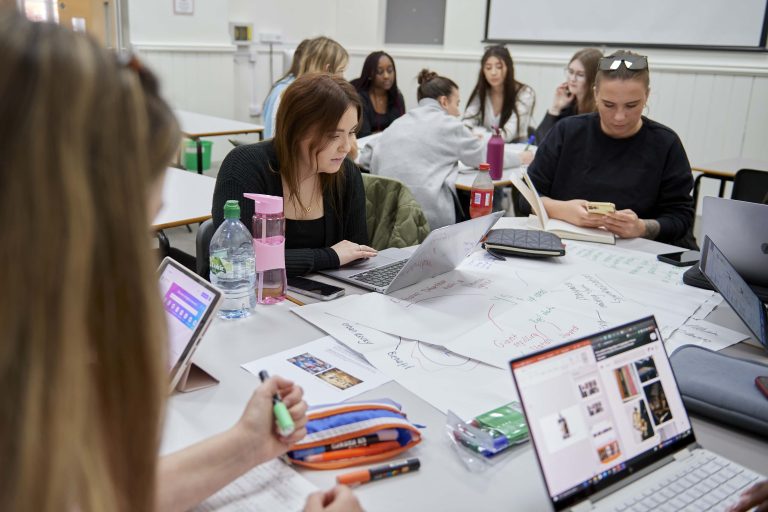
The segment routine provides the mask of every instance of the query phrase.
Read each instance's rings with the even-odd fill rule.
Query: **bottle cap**
[[[490,169],[490,164],[488,163],[483,163],[479,164],[479,170],[482,171],[489,171]]]
[[[224,219],[240,219],[240,208],[239,204],[237,200],[227,200],[224,206]]]
[[[244,197],[251,199],[255,202],[255,213],[272,214],[279,214],[283,213],[283,198],[279,196],[275,196],[262,194],[249,193],[245,193]]]

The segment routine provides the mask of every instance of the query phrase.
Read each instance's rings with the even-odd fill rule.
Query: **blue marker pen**
[[[535,144],[536,140],[534,133],[533,135],[532,133],[528,139],[527,144],[524,150],[525,151],[529,150],[530,146]]]

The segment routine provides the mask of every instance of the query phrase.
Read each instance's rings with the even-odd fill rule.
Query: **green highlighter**
[[[286,406],[281,399],[277,391],[273,396],[273,409],[279,434],[284,437],[291,435],[295,430],[295,425],[289,412]],[[263,382],[269,378],[269,373],[265,370],[260,370],[259,375],[262,382]]]

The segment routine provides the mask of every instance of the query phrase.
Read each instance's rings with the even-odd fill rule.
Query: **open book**
[[[533,227],[555,234],[561,238],[566,239],[596,242],[610,244],[615,244],[615,238],[614,234],[603,229],[580,227],[559,219],[550,219],[536,190],[527,173],[523,170],[522,179],[513,174],[512,183],[529,203],[535,214],[530,217]]]

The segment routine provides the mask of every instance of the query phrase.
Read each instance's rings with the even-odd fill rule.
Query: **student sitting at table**
[[[532,88],[516,80],[512,58],[507,48],[500,45],[489,47],[482,56],[481,67],[476,85],[471,94],[463,118],[470,127],[482,127],[490,131],[497,127],[500,128],[505,142],[525,141],[528,137],[528,132],[535,103],[535,94]]]
[[[597,112],[570,117],[559,121],[541,144],[528,172],[542,199],[549,216],[580,226],[606,229],[623,238],[641,237],[690,248],[697,247],[691,233],[694,217],[694,208],[690,194],[693,182],[690,165],[681,141],[674,131],[642,115],[649,93],[649,73],[647,57],[628,51],[620,51],[600,59],[595,86]],[[588,213],[587,201],[613,202],[617,212],[605,215]],[[523,199],[520,206],[524,212],[530,208]]]
[[[3,389],[0,412],[0,511],[186,511],[253,467],[283,454],[306,433],[306,407],[300,388],[276,376],[256,388],[237,423],[217,435],[158,460],[169,381],[166,325],[156,272],[157,263],[149,249],[149,223],[161,206],[163,172],[180,144],[179,128],[168,105],[159,97],[156,79],[135,59],[119,60],[88,37],[52,23],[32,23],[10,9],[0,9],[0,46],[3,50],[4,72],[0,80],[0,103],[4,118],[0,146],[6,167],[0,175],[0,209],[8,224],[0,233],[2,281],[0,320],[4,330],[0,354],[0,379]],[[306,511],[361,510],[352,493],[338,486],[327,493],[316,493],[308,498]],[[290,437],[280,437],[276,431],[271,399],[279,391],[298,429]],[[44,149],[28,142],[40,135],[47,140]],[[17,271],[21,263],[29,266],[30,272]]]
[[[486,159],[486,145],[459,120],[459,88],[452,80],[425,69],[419,73],[417,94],[418,106],[396,120],[379,137],[372,141],[363,149],[360,159],[361,165],[368,167],[372,173],[397,179],[406,184],[421,205],[432,229],[455,223],[457,219],[455,183],[457,175],[457,163],[461,162],[471,167],[476,167]],[[505,151],[504,164],[512,166],[530,162],[531,152],[518,153],[509,146]]]
[[[565,69],[566,81],[559,85],[556,89],[553,101],[544,118],[539,124],[536,130],[536,140],[541,142],[552,127],[561,119],[579,114],[594,112],[596,108],[594,94],[594,84],[599,60],[604,56],[600,50],[593,48],[584,48],[574,54]]]
[[[403,96],[397,85],[396,71],[394,61],[390,55],[382,51],[377,51],[368,55],[364,63],[360,77],[351,81],[361,98],[363,107],[363,115],[362,124],[358,132],[357,137],[365,137],[371,134],[383,131],[396,119],[405,113],[405,105]]]
[[[295,76],[297,78],[307,73],[329,73],[341,77],[345,71],[349,60],[347,51],[337,42],[325,36],[319,36],[308,41],[302,52],[298,67],[298,71]],[[265,138],[274,137],[277,129],[276,121],[284,88],[273,101],[270,113],[264,112],[263,117],[265,124]],[[270,132],[266,131],[268,126],[272,128]]]
[[[285,90],[277,119],[275,139],[234,148],[222,163],[215,186],[212,210],[214,224],[218,227],[223,221],[223,207],[226,201],[234,199],[240,202],[242,222],[251,230],[254,203],[243,198],[243,193],[259,193],[283,197],[286,222],[286,271],[289,276],[296,276],[319,270],[337,268],[354,260],[374,256],[377,252],[368,246],[364,189],[359,169],[347,156],[356,143],[355,130],[359,124],[362,109],[358,95],[352,86],[342,78],[323,73],[303,74]]]
[[[301,60],[307,45],[310,40],[305,38],[295,49],[289,71],[274,83],[264,103],[262,113],[262,117],[264,121],[264,138],[272,138],[274,133],[274,120],[278,101],[283,92],[296,78],[299,74]]]

